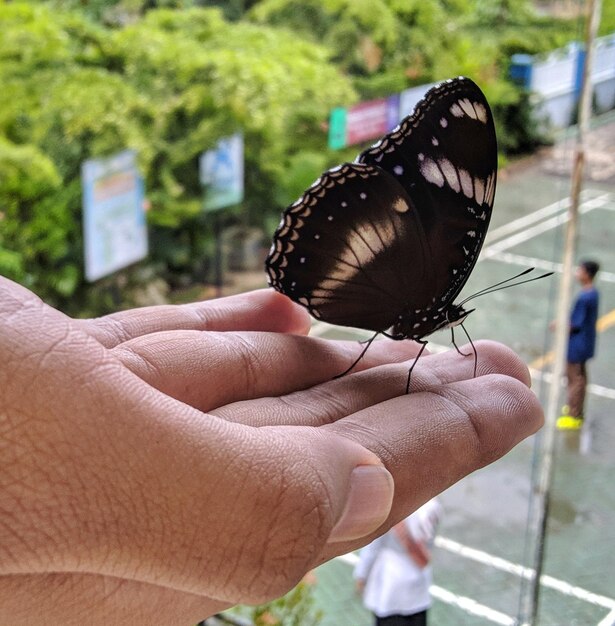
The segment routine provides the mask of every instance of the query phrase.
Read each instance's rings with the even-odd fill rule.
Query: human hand
[[[408,363],[418,350],[411,342],[375,342],[355,374],[330,381],[357,356],[360,346],[304,337],[309,321],[304,311],[276,293],[266,291],[195,305],[134,310],[95,320],[70,320],[12,282],[0,279],[0,376],[3,392],[0,402],[0,519],[3,530],[0,545],[0,621],[15,625],[45,620],[50,624],[191,624],[235,602],[259,602],[285,593],[314,565],[365,544],[461,477],[499,457],[540,426],[543,414],[529,387],[527,369],[511,351],[493,342],[478,342],[478,377],[472,378],[474,361],[453,352],[421,358],[412,375],[413,394],[404,395]]]

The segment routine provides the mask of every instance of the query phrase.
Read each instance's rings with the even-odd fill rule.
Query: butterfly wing
[[[444,82],[430,90],[411,115],[404,119],[400,126],[357,157],[357,162],[379,167],[393,176],[407,192],[416,208],[426,240],[428,261],[433,267],[434,282],[432,290],[439,306],[448,306],[460,292],[471,272],[480,252],[490,220],[495,192],[497,168],[497,147],[493,116],[484,95],[475,83],[462,77]]]
[[[323,174],[298,201],[286,209],[275,235],[266,266],[270,285],[306,307],[314,317],[335,324],[380,331],[392,327],[404,307],[407,293],[433,281],[432,269],[427,262],[426,240],[416,209],[407,193],[394,177],[379,168],[364,164],[344,164]]]
[[[299,200],[285,210],[266,263],[270,285],[306,307],[314,317],[336,324],[383,331],[394,325],[394,336],[420,338],[447,324],[449,307],[464,285],[478,257],[489,224],[495,191],[497,164],[497,148],[492,114],[481,90],[470,79],[458,78],[434,87],[400,126],[358,157],[354,164],[344,164],[325,173]]]

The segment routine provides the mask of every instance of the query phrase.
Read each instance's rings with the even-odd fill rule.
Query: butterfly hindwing
[[[425,240],[416,211],[404,189],[387,172],[362,164],[345,164],[327,172],[295,203],[286,210],[276,234],[267,263],[269,279],[272,286],[308,308],[314,317],[336,324],[382,331],[390,327],[403,307],[405,293],[416,285],[431,280],[431,271],[422,245]]]

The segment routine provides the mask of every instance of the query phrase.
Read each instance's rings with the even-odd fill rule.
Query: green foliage
[[[516,52],[537,52],[559,45],[557,22],[537,16],[528,0],[484,0],[477,2],[462,0],[378,0],[367,3],[349,0],[262,0],[247,15],[256,22],[291,28],[302,36],[325,42],[335,53],[333,59],[351,75],[356,89],[364,99],[385,96],[402,90],[411,85],[431,82],[457,75],[470,76],[484,87],[495,110],[502,139],[501,146],[516,152],[540,141],[534,136],[536,127],[529,122],[519,90],[506,80],[510,55]],[[517,127],[514,122],[528,122],[527,126]]]
[[[210,251],[211,231],[199,217],[202,192],[198,179],[198,155],[214,145],[219,138],[242,129],[246,146],[246,201],[241,221],[261,224],[280,209],[279,198],[286,197],[289,183],[283,174],[304,148],[316,152],[322,147],[322,123],[333,105],[355,99],[351,85],[329,60],[329,52],[322,46],[298,39],[288,31],[246,23],[229,24],[218,9],[152,10],[133,24],[109,29],[88,20],[83,14],[51,9],[49,4],[0,3],[0,83],[0,130],[2,157],[0,164],[0,209],[2,216],[0,271],[27,284],[57,305],[78,307],[87,302],[95,309],[99,290],[83,283],[82,268],[80,167],[85,159],[105,156],[130,147],[137,152],[151,207],[149,216],[153,241],[165,243],[153,248],[153,261],[171,281],[171,274],[202,271],[204,254]]]
[[[238,607],[229,611],[230,616],[238,614],[248,619],[255,626],[317,626],[322,620],[322,612],[314,608],[314,599],[311,584],[304,580],[283,597],[256,607]]]
[[[447,47],[446,43],[451,34],[447,24],[447,13],[439,1],[426,2],[422,0],[294,0],[262,0],[248,15],[256,22],[291,28],[305,37],[324,42],[334,53],[333,60],[347,71],[357,76],[393,71],[407,74],[407,79],[415,79],[427,75],[436,56],[436,51]]]
[[[599,29],[599,35],[608,35],[615,32],[615,3],[607,1],[602,3],[602,11]]]
[[[50,264],[62,258],[66,251],[64,243],[58,236],[58,230],[53,227],[54,219],[62,218],[61,211],[55,211],[56,215],[48,215],[44,209],[44,199],[58,190],[61,180],[51,160],[32,145],[18,146],[0,137],[0,229],[0,273],[13,278],[29,286],[37,280],[34,271],[35,264],[43,260]]]

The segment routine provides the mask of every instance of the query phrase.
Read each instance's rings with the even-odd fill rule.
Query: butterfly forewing
[[[394,176],[407,191],[415,204],[426,236],[436,278],[433,290],[439,305],[451,302],[458,295],[470,274],[482,246],[489,223],[494,200],[497,170],[497,148],[494,124],[490,108],[480,89],[468,78],[459,78],[445,82],[431,90],[418,105],[414,113],[406,118],[400,126],[358,157],[357,161],[380,167]]]

